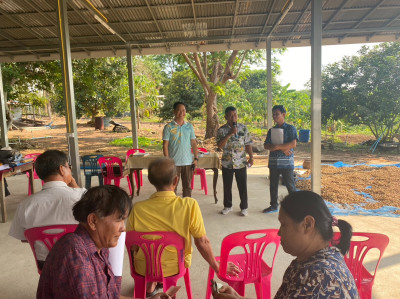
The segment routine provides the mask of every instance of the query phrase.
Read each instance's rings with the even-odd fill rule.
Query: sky
[[[294,89],[299,90],[304,89],[304,85],[311,79],[311,47],[297,47],[295,48],[288,48],[286,52],[278,57],[282,72],[278,79],[281,83],[283,85],[290,83],[290,89]],[[345,56],[349,56],[356,55],[358,50],[365,44],[352,44],[350,45],[342,45],[322,46],[322,65],[324,66],[331,63],[339,61]],[[366,44],[371,47],[376,44]]]

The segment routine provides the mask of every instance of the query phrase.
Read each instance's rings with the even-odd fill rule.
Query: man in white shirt
[[[29,228],[61,224],[75,224],[79,223],[74,219],[72,212],[72,207],[81,197],[86,191],[85,187],[80,189],[72,175],[67,156],[64,152],[57,150],[47,150],[37,158],[35,164],[35,170],[41,180],[45,181],[41,191],[30,196],[19,204],[9,231],[9,235],[24,242],[25,240],[24,231]],[[38,243],[34,245],[38,262],[40,268],[43,264],[47,256],[48,251],[44,244]]]

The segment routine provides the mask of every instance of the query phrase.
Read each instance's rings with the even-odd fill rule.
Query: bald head
[[[155,186],[157,190],[160,190],[173,185],[174,184],[174,180],[177,174],[175,163],[173,159],[165,157],[162,157],[150,163],[148,170],[148,178],[151,184]]]

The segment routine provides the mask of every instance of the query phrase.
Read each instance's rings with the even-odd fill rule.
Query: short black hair
[[[277,110],[279,110],[282,114],[287,112],[286,111],[286,110],[284,106],[282,105],[275,105],[274,107],[273,105],[272,111]]]
[[[93,213],[100,217],[107,217],[119,211],[121,220],[127,213],[129,214],[132,207],[132,201],[126,191],[114,185],[104,185],[95,187],[89,189],[73,207],[73,216],[78,222],[87,223],[87,218],[89,214]]]
[[[333,236],[333,231],[332,227],[333,217],[324,201],[322,197],[316,193],[311,191],[298,191],[291,193],[284,198],[281,203],[281,208],[295,223],[299,223],[304,220],[305,217],[309,215],[315,219],[315,227],[325,241],[331,241]],[[349,250],[352,233],[352,228],[350,224],[343,220],[338,220],[338,226],[341,233],[341,237],[339,243],[334,245],[344,254]]]
[[[172,185],[173,181],[177,174],[176,166],[174,160],[170,158],[166,157],[162,157],[157,159],[150,163],[148,170],[148,178],[151,184],[155,186],[157,190],[163,187]]]
[[[59,166],[65,166],[68,161],[68,157],[64,152],[57,150],[48,150],[38,156],[35,162],[35,169],[37,174],[41,180],[45,180],[52,175],[58,174]]]
[[[186,109],[186,106],[183,102],[179,101],[178,101],[174,103],[173,106],[173,110],[175,111],[179,105],[183,105]]]
[[[230,112],[232,111],[236,111],[237,109],[236,108],[232,106],[227,106],[229,107],[226,107],[225,111],[225,115],[226,115]]]

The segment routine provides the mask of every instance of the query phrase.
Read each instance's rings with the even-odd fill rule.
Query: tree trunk
[[[47,106],[46,104],[47,108],[48,117],[51,119],[52,119],[52,111],[50,102],[47,102]]]
[[[207,115],[206,128],[206,132],[205,139],[216,137],[219,126],[217,111],[217,94],[213,92],[208,93],[207,102]]]

